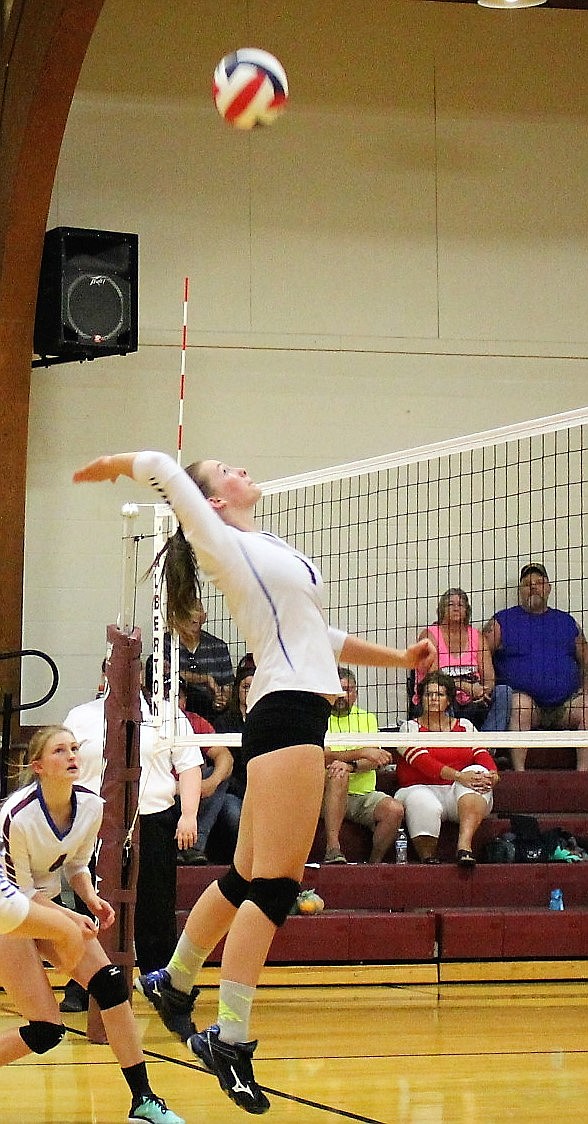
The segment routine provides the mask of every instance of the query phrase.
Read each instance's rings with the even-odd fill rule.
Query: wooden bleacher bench
[[[392,861],[372,867],[366,863],[370,845],[370,832],[356,825],[345,822],[340,840],[349,865],[320,866],[324,851],[324,830],[320,823],[308,863],[303,886],[315,888],[327,904],[324,914],[310,917],[291,917],[275,936],[267,963],[272,964],[316,964],[481,961],[588,959],[588,862],[576,863],[487,864],[480,861],[473,871],[460,869],[453,861],[458,827],[444,823],[440,843],[440,866],[421,865],[409,851],[409,864],[397,867]],[[588,773],[554,770],[533,770],[522,773],[504,772],[495,792],[494,809],[477,834],[473,847],[480,858],[486,841],[510,828],[510,813],[536,815],[542,830],[559,825],[581,839],[588,837]],[[178,868],[178,928],[182,928],[190,908],[203,889],[226,868],[211,866]],[[556,915],[548,909],[551,888],[562,887],[565,912]],[[393,792],[393,775],[383,773],[383,784]],[[209,963],[219,963],[222,944],[211,955]]]

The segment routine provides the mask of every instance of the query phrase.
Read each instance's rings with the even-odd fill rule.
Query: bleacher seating
[[[267,963],[394,963],[398,962],[588,958],[588,862],[569,863],[489,864],[479,861],[474,870],[462,870],[454,862],[457,825],[443,824],[438,866],[420,865],[411,851],[407,866],[396,866],[393,861],[375,866],[366,864],[370,842],[369,831],[345,822],[340,840],[349,865],[320,866],[324,851],[324,831],[320,823],[308,863],[304,886],[315,888],[327,905],[324,913],[314,917],[290,917],[274,939]],[[510,814],[536,815],[542,830],[559,826],[575,835],[580,843],[588,838],[588,773],[551,769],[519,773],[505,771],[495,791],[494,810],[478,831],[473,847],[480,861],[487,840],[510,829]],[[211,867],[178,867],[178,923],[181,928],[189,909],[204,888],[225,868]],[[562,887],[565,906],[564,913],[553,913],[547,908],[552,887]],[[380,783],[393,792],[393,776],[384,772]],[[220,960],[221,945],[211,955],[210,963]]]
[[[482,824],[474,840],[474,852],[479,860],[489,840],[509,830],[510,814],[528,814],[537,816],[542,830],[560,826],[576,835],[588,836],[588,773],[579,773],[575,770],[533,770],[517,773],[506,770],[501,773],[501,780],[495,790],[493,812]],[[344,821],[340,838],[342,849],[350,862],[366,862],[370,849],[370,833],[366,828]],[[451,861],[455,854],[457,837],[457,824],[445,824],[441,834],[438,853],[442,861]],[[324,826],[320,822],[310,854],[310,861],[320,862],[324,855],[325,847]],[[383,772],[378,776],[378,788],[393,794],[395,787],[394,774]],[[416,855],[409,844],[409,856],[416,861]],[[393,853],[386,858],[394,862]]]

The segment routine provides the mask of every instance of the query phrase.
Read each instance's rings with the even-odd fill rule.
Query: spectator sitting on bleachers
[[[544,564],[532,563],[523,566],[520,574],[518,592],[519,604],[496,612],[484,630],[493,659],[498,682],[509,684],[513,691],[509,730],[585,730],[588,724],[588,645],[582,629],[570,614],[548,606],[548,599],[552,588]],[[513,746],[511,753],[513,768],[517,771],[524,771],[527,748]],[[588,748],[577,748],[577,769],[588,771]]]
[[[346,857],[341,850],[339,838],[342,822],[346,819],[369,828],[373,835],[369,863],[381,863],[395,839],[403,817],[403,809],[393,797],[376,790],[376,768],[391,764],[391,754],[379,747],[349,746],[327,746],[324,751],[326,770],[322,814],[325,822],[326,844],[324,864],[346,863]],[[328,729],[332,733],[357,733],[378,732],[376,716],[357,707],[357,686],[355,676],[349,668],[339,667],[338,671],[343,694],[334,701]]]
[[[247,779],[247,764],[244,758],[242,745],[229,747],[233,762],[233,766],[225,798],[211,836],[211,850],[213,854],[213,860],[222,863],[230,863],[233,859]],[[238,663],[229,701],[227,707],[215,717],[214,728],[217,734],[234,733],[243,734],[248,693],[252,683],[255,666],[252,655],[247,653]]]
[[[420,632],[419,639],[428,638],[434,643],[437,654],[437,664],[435,670],[439,670],[455,679],[456,689],[452,710],[455,717],[468,718],[475,727],[484,731],[502,731],[508,728],[512,691],[504,684],[495,685],[495,677],[490,650],[484,635],[470,624],[471,608],[467,594],[460,588],[450,588],[441,595],[438,605],[436,622]],[[418,709],[416,689],[412,700],[414,707]],[[417,716],[414,710],[410,717]]]
[[[227,707],[215,718],[214,727],[217,734],[230,733],[242,733],[244,729],[248,694],[252,683],[255,666],[252,657],[249,655],[239,660]],[[245,795],[246,781],[246,764],[243,758],[241,746],[229,747],[233,758],[233,770],[230,778],[228,791],[242,801]]]
[[[223,711],[227,705],[234,676],[231,658],[227,644],[220,638],[204,630],[203,626],[206,621],[206,612],[200,600],[196,600],[190,615],[179,620],[177,627],[179,642],[178,649],[179,671],[186,684],[188,711],[198,714],[212,724],[217,714]],[[169,666],[171,662],[171,634],[167,631],[164,635],[164,659]],[[146,665],[146,673],[151,674],[153,656],[149,656]]]
[[[472,851],[473,834],[492,810],[492,792],[498,778],[495,762],[486,749],[470,747],[461,737],[446,739],[452,744],[444,745],[401,747],[392,751],[397,765],[398,788],[394,798],[404,806],[407,829],[421,862],[435,863],[442,820],[448,820],[459,824],[456,860],[460,866],[474,866],[476,861]],[[422,717],[404,722],[399,732],[444,732],[462,734],[472,733],[474,728],[468,719],[456,719],[448,713],[455,694],[454,678],[437,671],[428,674],[418,685],[418,695],[422,708]]]
[[[202,766],[201,796],[198,817],[197,837],[193,847],[178,849],[177,860],[180,865],[204,865],[208,862],[207,851],[208,839],[213,828],[217,825],[225,837],[226,852],[233,856],[238,832],[241,802],[228,791],[233,767],[233,757],[228,747],[220,745],[206,746],[205,735],[217,732],[212,725],[198,714],[187,710],[187,695],[184,681],[180,676],[178,696],[179,707],[200,739],[200,746],[204,759]]]

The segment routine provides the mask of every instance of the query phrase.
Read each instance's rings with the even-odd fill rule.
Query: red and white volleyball
[[[284,109],[288,99],[288,83],[285,71],[280,62],[269,52],[254,48],[242,48],[224,57],[215,69],[213,83],[213,98],[219,114],[229,123],[239,129],[248,130],[256,126],[271,124]]]

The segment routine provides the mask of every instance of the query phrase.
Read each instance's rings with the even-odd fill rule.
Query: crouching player
[[[143,1054],[122,970],[110,962],[98,940],[92,919],[71,913],[52,900],[59,897],[61,868],[71,885],[104,929],[114,922],[114,911],[108,902],[98,896],[93,886],[88,866],[102,818],[102,798],[78,784],[78,745],[71,731],[58,725],[39,729],[32,737],[28,754],[30,782],[9,797],[0,810],[0,836],[4,842],[4,867],[0,881],[0,982],[27,1024],[0,1034],[0,1066],[32,1053],[43,1054],[58,1045],[66,1032],[43,966],[43,959],[65,970],[97,1000],[106,1034],[130,1090],[132,1101],[127,1121],[148,1121],[152,1124],[186,1124],[150,1088]]]

